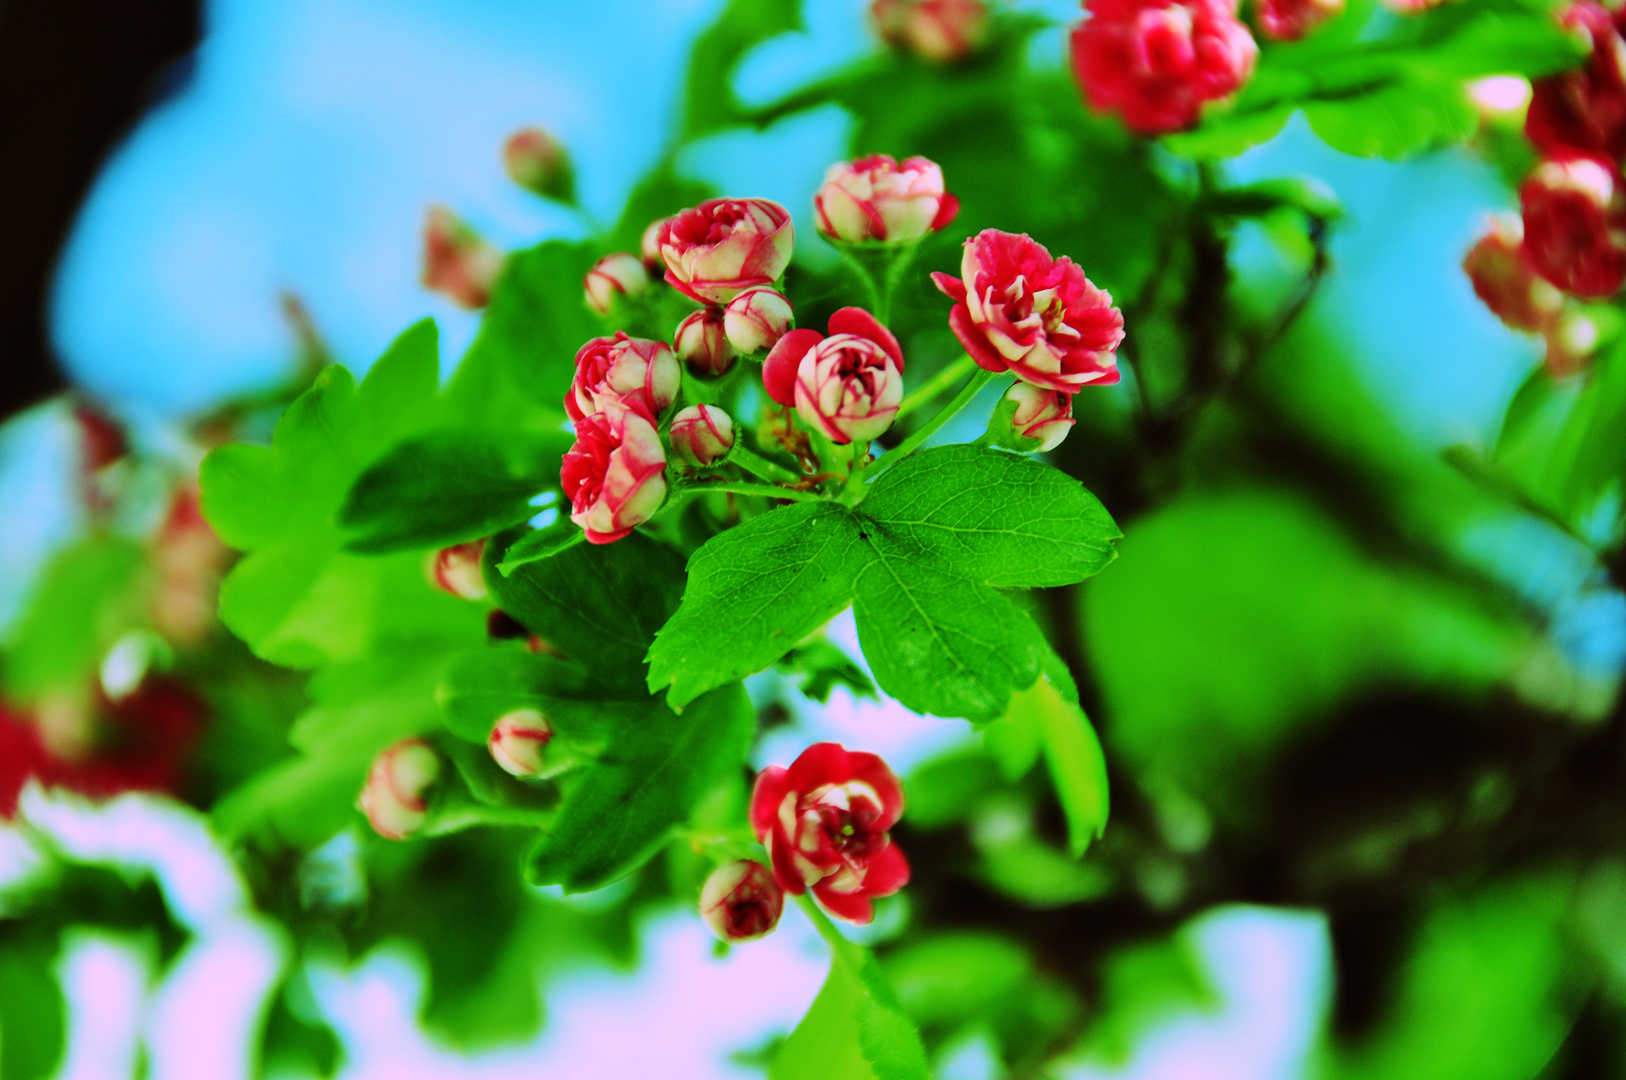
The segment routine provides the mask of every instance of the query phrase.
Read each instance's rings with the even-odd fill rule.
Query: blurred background
[[[1054,864],[1043,798],[985,772],[970,727],[835,690],[827,706],[799,698],[772,672],[752,680],[753,700],[780,710],[753,757],[781,764],[818,737],[879,751],[910,781],[913,853],[960,867],[984,900],[922,911],[936,937],[907,938],[905,909],[871,931],[931,1044],[939,1077],[1613,1076],[1626,1046],[1618,996],[1626,970],[1616,691],[1626,653],[1626,603],[1600,558],[1615,519],[1556,523],[1452,464],[1496,447],[1509,402],[1541,361],[1541,343],[1508,330],[1476,299],[1459,263],[1489,212],[1517,205],[1499,160],[1479,143],[1386,162],[1333,151],[1300,119],[1223,167],[1230,185],[1309,174],[1341,202],[1325,283],[1236,397],[1131,487],[1100,475],[1131,424],[1136,379],[1105,392],[1057,457],[1127,526],[1119,560],[1055,624],[1090,674],[1084,693],[1113,765],[1114,825],[1084,864]],[[0,316],[9,356],[0,389],[0,609],[8,688],[29,681],[41,604],[90,603],[124,556],[84,546],[106,533],[143,537],[137,559],[192,582],[208,623],[226,554],[188,531],[184,496],[200,453],[221,436],[259,438],[318,363],[334,358],[360,374],[408,324],[430,315],[440,327],[444,377],[478,333],[480,315],[423,286],[422,235],[428,207],[442,204],[503,250],[609,229],[638,180],[672,147],[688,53],[722,0],[555,2],[160,0],[0,5],[0,144],[6,156]],[[259,671],[240,647],[188,689],[240,719],[194,732],[177,696],[174,744],[213,763],[172,784],[171,743],[151,747],[148,779],[62,773],[55,791],[22,787],[24,740],[3,735],[0,841],[0,1072],[21,1077],[750,1076],[818,992],[825,956],[806,923],[722,956],[687,910],[625,904],[628,895],[458,892],[474,873],[506,874],[511,844],[481,841],[440,864],[370,858],[368,873],[415,883],[341,946],[281,915],[253,873],[186,803],[144,794],[91,804],[70,793],[177,788],[201,808],[279,753],[303,684]],[[805,265],[834,265],[811,223],[811,197],[829,163],[848,156],[858,120],[830,104],[752,131],[726,131],[681,148],[680,175],[792,208]],[[796,30],[752,48],[734,79],[744,103],[768,102],[876,51],[860,0],[820,0]],[[1249,220],[1229,235],[1230,304],[1269,312],[1300,276],[1304,256],[1273,221]],[[580,205],[537,199],[504,173],[503,140],[535,124],[569,146]],[[1048,21],[1023,46],[1034,67],[1060,71],[1077,5],[1050,0],[1006,7]],[[344,831],[301,866],[300,888],[354,894],[358,839]],[[128,635],[95,650],[102,690],[119,699],[120,663],[146,671],[165,647]],[[468,959],[437,955],[427,938],[488,921],[487,904],[524,907]],[[1057,1047],[1038,1073],[1004,1051],[1036,1030]],[[33,1052],[23,1031],[56,1023],[65,1049]],[[828,636],[860,663],[849,615]],[[63,581],[60,551],[102,568]],[[1000,1013],[1001,995],[1027,999],[1034,1016]],[[31,902],[66,895],[52,923]]]

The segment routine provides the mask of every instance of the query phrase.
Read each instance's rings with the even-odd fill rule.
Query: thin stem
[[[903,418],[935,398],[951,386],[957,383],[976,366],[970,355],[964,355],[950,364],[920,387],[903,399],[895,416],[895,420]]]
[[[978,392],[996,377],[996,373],[978,369],[966,383],[959,393],[947,406],[908,437],[896,448],[886,454],[864,474],[874,478],[916,450],[922,443],[962,410],[977,396]]]
[[[790,471],[750,451],[737,441],[727,459],[749,473],[765,481],[792,484],[802,479]]]
[[[777,486],[728,480],[730,481],[696,483],[685,490],[698,493],[705,492],[729,492],[796,501],[823,501],[825,496]]]
[[[831,920],[817,905],[809,893],[803,893],[795,898],[797,904],[804,912],[819,934],[832,948],[838,955],[843,951],[851,948],[851,943],[844,938]]]

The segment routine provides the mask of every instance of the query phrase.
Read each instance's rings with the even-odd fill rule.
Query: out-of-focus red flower
[[[1497,216],[1490,219],[1485,231],[1464,256],[1462,266],[1479,298],[1510,328],[1539,334],[1549,328],[1564,307],[1564,297],[1558,289],[1534,273],[1523,253],[1523,228],[1519,219]]]
[[[1563,26],[1591,40],[1592,52],[1583,66],[1534,80],[1525,129],[1527,137],[1548,157],[1573,153],[1601,155],[1618,162],[1626,155],[1626,42],[1622,35],[1626,14],[1585,0],[1568,6],[1560,16]]]
[[[870,9],[871,22],[878,36],[890,46],[905,48],[926,59],[939,63],[951,62],[967,56],[979,46],[986,37],[989,21],[989,10],[984,0],[873,0]]]
[[[500,272],[503,261],[502,253],[484,240],[447,208],[433,205],[427,213],[424,235],[424,263],[422,280],[425,287],[441,293],[459,305],[472,310],[484,307],[489,302],[491,290]]]
[[[1089,17],[1071,32],[1072,64],[1090,106],[1098,112],[1119,112],[1130,129],[1148,135],[1182,130],[1196,124],[1204,103],[1229,96],[1251,77],[1258,48],[1246,26],[1237,19],[1235,0],[1086,0]]]
[[[1524,230],[1523,252],[1534,271],[1563,291],[1579,297],[1604,298],[1615,294],[1626,281],[1626,200],[1620,175],[1612,163],[1587,156],[1544,161],[1523,184],[1520,191]]]
[[[1277,41],[1294,41],[1300,39],[1344,10],[1345,0],[1258,0],[1256,9],[1259,27],[1266,38]]]

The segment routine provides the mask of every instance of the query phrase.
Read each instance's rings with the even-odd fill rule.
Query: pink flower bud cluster
[[[1252,75],[1258,48],[1249,30],[1237,17],[1235,0],[1086,0],[1087,19],[1072,30],[1071,48],[1073,68],[1090,107],[1099,112],[1118,112],[1129,129],[1147,136],[1186,129],[1197,123],[1203,104],[1226,97],[1238,90]]]

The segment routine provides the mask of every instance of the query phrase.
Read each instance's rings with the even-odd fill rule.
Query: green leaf
[[[13,922],[0,926],[0,1074],[10,1080],[41,1080],[54,1074],[64,1052],[66,1003],[56,973],[58,935],[30,932],[29,924]]]
[[[929,1080],[930,1074],[919,1034],[905,1013],[879,964],[868,951],[829,933],[825,935],[834,953],[829,975],[810,1009],[780,1049],[769,1071],[770,1080]]]
[[[614,687],[640,687],[644,684],[643,662],[657,631],[677,607],[684,586],[680,555],[663,545],[636,532],[610,545],[575,545],[550,558],[521,565],[506,577],[497,570],[515,537],[501,534],[486,545],[484,564],[485,579],[498,606],[567,657],[583,665],[599,680]]]
[[[550,437],[502,437],[492,431],[442,429],[402,442],[357,478],[339,515],[339,523],[348,531],[346,547],[354,551],[373,552],[441,547],[482,537],[531,517],[538,511],[531,500],[544,489],[558,487],[560,460],[572,441],[563,431]]]
[[[650,702],[641,715],[625,718],[598,761],[571,777],[559,819],[528,856],[527,876],[535,884],[561,884],[567,892],[589,891],[605,885],[637,869],[662,846],[672,828],[687,820],[718,779],[744,762],[756,719],[742,687],[737,684],[714,691],[696,700],[679,716],[658,701]]]
[[[1247,149],[1270,140],[1280,133],[1296,110],[1292,105],[1275,105],[1262,109],[1211,113],[1200,126],[1190,131],[1169,134],[1163,137],[1163,144],[1173,153],[1204,160],[1218,160],[1237,156]]]
[[[1076,692],[1069,698],[1047,677],[1040,677],[1032,687],[1013,696],[1008,715],[1024,719],[1038,729],[1049,770],[1068,823],[1069,847],[1074,857],[1081,857],[1091,842],[1103,835],[1108,815],[1108,784],[1104,754],[1093,729],[1076,702]]]
[[[648,684],[652,693],[670,684],[670,699],[678,708],[709,689],[765,669],[851,603],[857,570],[866,560],[859,532],[849,512],[831,503],[802,503],[770,512],[710,540],[690,558],[682,608],[660,631],[649,656]]]
[[[690,560],[690,578],[682,606],[650,650],[649,686],[654,690],[670,685],[670,699],[678,706],[709,688],[768,667],[848,604],[854,603],[861,643],[881,688],[915,711],[992,721],[1002,715],[1012,692],[1031,685],[1039,673],[1045,643],[1036,625],[997,588],[1056,585],[1081,580],[1110,562],[1118,530],[1094,496],[1060,472],[1026,457],[974,446],[947,446],[917,453],[879,477],[856,511],[828,503],[803,504],[774,511],[709,541]]]
[[[816,639],[792,650],[777,662],[776,669],[796,680],[799,689],[806,698],[826,704],[834,687],[838,685],[846,686],[855,697],[876,698],[876,690],[868,675],[841,650],[826,640]]]
[[[606,332],[605,324],[585,305],[583,279],[601,252],[592,244],[552,240],[510,255],[495,285],[477,337],[461,363],[473,371],[496,372],[534,402],[562,412],[562,402],[574,374],[574,356],[585,342]]]
[[[1461,141],[1472,135],[1478,126],[1478,113],[1462,82],[1442,76],[1426,74],[1421,67],[1408,78],[1356,96],[1305,102],[1304,114],[1314,132],[1332,148],[1357,156],[1397,160],[1436,146]]]
[[[733,90],[733,74],[748,51],[760,42],[801,27],[800,0],[730,0],[715,22],[698,37],[691,51],[684,98],[683,142],[743,122],[747,114]]]
[[[550,558],[570,548],[586,542],[585,531],[577,525],[561,510],[559,518],[550,525],[525,533],[506,548],[503,559],[496,567],[497,571],[504,576],[511,575],[515,569],[526,564]]]
[[[94,536],[69,545],[57,551],[37,581],[10,636],[0,670],[7,695],[28,702],[51,690],[79,691],[113,642],[139,619],[145,553],[138,542],[118,536]]]
[[[606,700],[606,690],[591,681],[583,667],[559,658],[535,654],[513,643],[482,647],[465,654],[452,664],[436,693],[451,731],[466,740],[485,745],[495,719],[514,709],[533,708],[541,712],[553,728],[556,741],[584,747],[600,747],[617,725],[645,716],[651,705],[646,697],[631,701]]]

